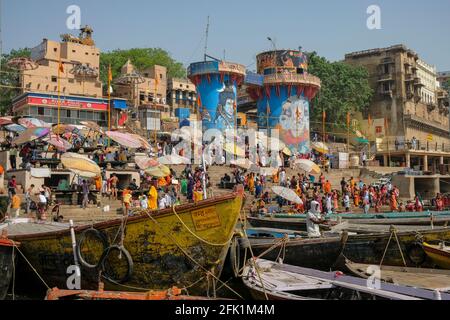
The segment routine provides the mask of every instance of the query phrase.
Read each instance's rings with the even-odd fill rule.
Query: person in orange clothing
[[[392,212],[393,210],[393,212],[398,210],[398,207],[397,198],[394,192],[392,192],[390,198],[390,208]]]
[[[163,187],[167,186],[167,182],[165,178],[166,177],[162,177],[158,179],[158,187]]]
[[[357,187],[356,189],[355,187],[354,194],[354,204],[357,209],[360,205],[360,192]]]
[[[248,180],[248,187],[251,194],[254,194],[255,188],[255,182],[253,173],[250,173]]]
[[[158,208],[158,201],[157,203],[158,197],[158,192],[154,184],[152,184],[152,185],[149,192],[148,203],[148,209],[151,210],[157,210]]]
[[[328,180],[327,179],[324,185],[324,194],[327,194],[331,193],[331,187],[332,189],[331,182]]]
[[[95,178],[95,184],[96,190],[100,192],[102,188],[102,178],[103,177],[99,176]]]

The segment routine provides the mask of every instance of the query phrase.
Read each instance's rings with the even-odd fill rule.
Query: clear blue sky
[[[2,0],[3,51],[8,52],[11,48],[34,47],[45,37],[57,40],[60,34],[70,32],[66,28],[66,8],[72,4],[80,5],[82,12],[82,23],[93,26],[97,46],[103,51],[136,47],[160,47],[169,51],[175,59],[187,64],[202,59],[206,21],[206,16],[211,15],[211,22],[208,53],[221,58],[225,49],[227,60],[250,65],[254,62],[256,53],[272,48],[266,36],[275,37],[278,48],[296,48],[300,46],[309,51],[314,50],[331,60],[341,60],[349,52],[403,43],[417,52],[426,61],[437,66],[439,70],[450,70],[450,0],[317,0],[313,1],[293,0],[186,0],[38,0]],[[366,8],[375,3],[381,7],[382,30],[368,30],[366,26]]]

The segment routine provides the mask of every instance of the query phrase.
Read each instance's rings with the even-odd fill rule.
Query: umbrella
[[[157,160],[150,158],[146,156],[136,156],[135,158],[135,162],[140,169],[145,170],[151,167],[155,167],[160,165],[160,164]]]
[[[16,138],[13,140],[13,144],[19,145],[22,144],[41,138],[45,136],[50,132],[50,128],[34,127],[27,129]]]
[[[260,175],[265,176],[270,176],[275,175],[278,171],[278,169],[277,168],[269,167],[261,167],[259,170]]]
[[[5,130],[13,132],[17,132],[20,133],[25,131],[26,129],[26,128],[20,125],[14,123],[12,124],[6,125],[4,128]]]
[[[89,178],[93,178],[97,177],[101,175],[101,170],[99,166],[92,160],[82,155],[75,153],[66,153],[61,156],[61,161],[64,167],[78,175],[82,177]]]
[[[47,123],[41,120],[36,118],[31,118],[25,117],[17,120],[17,123],[27,128],[46,127],[50,127],[50,124]]]
[[[286,144],[284,143],[279,139],[275,137],[270,137],[266,136],[264,132],[257,132],[257,143],[260,144],[265,148],[269,150],[279,151],[283,150],[286,146]]]
[[[145,173],[154,177],[166,177],[170,175],[171,173],[170,169],[167,166],[163,165],[159,165],[155,167],[146,168]]]
[[[172,155],[168,155],[158,158],[158,162],[165,165],[176,165],[189,164],[192,162],[188,158],[180,156],[176,154],[170,154]]]
[[[67,132],[71,132],[76,129],[74,126],[70,125],[62,124],[58,124],[60,125],[54,125],[52,128],[52,132],[59,135],[63,134]]]
[[[102,133],[102,129],[100,127],[96,122],[90,121],[80,121],[81,124],[91,130],[93,130]]]
[[[287,147],[286,147],[285,148],[284,147],[282,151],[285,155],[289,156],[292,156],[292,154],[291,150]]]
[[[142,150],[143,149],[150,150],[152,148],[148,141],[143,137],[139,135],[135,134],[128,134],[131,136],[135,138],[136,138],[136,140],[140,141]]]
[[[310,160],[304,159],[297,159],[296,161],[295,159],[294,165],[303,170],[309,173],[319,174],[321,171],[320,167],[316,164]]]
[[[279,196],[291,202],[298,204],[303,204],[303,202],[299,196],[294,192],[294,190],[284,187],[278,186],[272,186],[272,191]]]
[[[142,147],[142,142],[141,140],[136,138],[133,134],[124,133],[116,131],[107,131],[106,134],[107,136],[119,144],[123,146],[128,148],[137,149]]]
[[[248,159],[243,159],[241,158],[237,160],[230,160],[230,164],[237,166],[244,169],[249,170],[252,166],[256,165],[253,162]]]
[[[13,123],[12,118],[10,117],[0,117],[0,126],[3,126],[8,125]]]
[[[54,146],[59,150],[64,152],[72,148],[73,147],[71,143],[55,134],[51,133],[47,137],[43,139],[46,142]]]
[[[240,157],[245,157],[245,151],[236,144],[234,143],[226,142],[225,144],[224,142],[223,148],[226,152],[231,154],[236,155]]]
[[[329,149],[327,145],[325,143],[321,142],[313,142],[312,144],[312,148],[318,152],[324,154],[325,154],[329,153]]]

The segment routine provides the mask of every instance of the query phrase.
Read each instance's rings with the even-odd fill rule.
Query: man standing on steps
[[[83,180],[82,185],[82,193],[83,197],[82,202],[82,208],[85,209],[86,209],[89,202],[89,193],[90,193],[89,189],[89,185],[87,181],[85,180]]]

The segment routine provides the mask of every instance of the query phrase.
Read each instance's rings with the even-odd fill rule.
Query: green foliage
[[[347,111],[352,115],[356,112],[364,112],[370,104],[373,93],[368,80],[369,76],[368,72],[365,68],[351,66],[342,62],[330,62],[314,53],[310,53],[310,57],[308,72],[320,78],[322,83],[321,89],[314,101],[311,110],[311,122],[322,122],[322,112],[325,111],[327,115],[327,122],[335,124],[339,128],[343,128],[347,126]]]
[[[13,58],[24,57],[30,57],[32,51],[28,48],[22,48],[24,49],[13,50],[12,49],[10,53],[2,55],[2,60],[0,76],[0,114],[4,115],[9,112],[13,98],[20,94],[20,89],[18,88],[20,85],[19,73],[15,70],[8,68],[6,64],[9,60]]]
[[[138,71],[156,65],[166,66],[168,73],[168,77],[173,77],[182,78],[186,77],[186,70],[183,65],[183,64],[174,60],[167,51],[159,48],[134,48],[136,49],[122,50],[115,50],[111,52],[102,53],[100,57],[100,74],[102,82],[104,83],[106,89],[108,70],[108,65],[111,64],[113,79],[119,75],[122,67],[127,61],[129,59]]]

